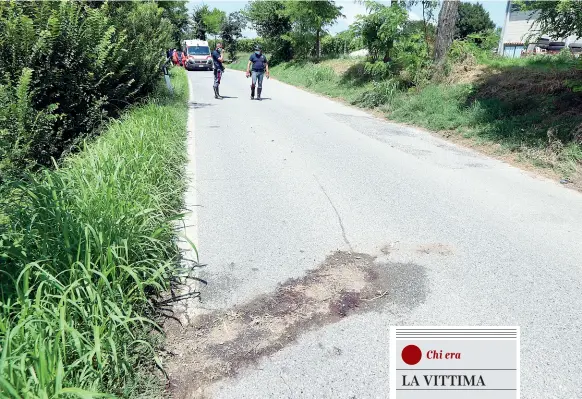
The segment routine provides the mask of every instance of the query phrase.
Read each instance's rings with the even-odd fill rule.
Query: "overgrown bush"
[[[382,105],[389,104],[398,93],[399,91],[399,83],[393,80],[386,80],[378,82],[372,82],[372,89],[366,91],[359,97],[354,100],[352,104],[358,105],[363,107],[374,108]]]
[[[393,67],[399,80],[404,87],[409,87],[422,85],[429,80],[432,66],[431,54],[422,32],[413,32],[406,36],[402,35],[395,44],[393,63]]]
[[[0,146],[0,182],[39,165],[49,165],[52,157],[58,158],[99,127],[109,117],[117,117],[122,109],[151,93],[158,80],[164,49],[171,45],[173,28],[169,20],[162,17],[163,10],[153,2],[124,2],[116,3],[86,2],[47,2],[43,1],[21,2],[12,1],[0,3]]]
[[[364,65],[364,72],[368,80],[374,80],[378,81],[387,78],[391,73],[390,63],[385,63],[381,61],[377,61],[375,62],[366,62]]]
[[[353,30],[347,30],[334,35],[326,35],[321,38],[321,47],[322,55],[326,57],[336,57],[347,54],[351,52],[359,50],[364,47],[362,37],[357,36]]]
[[[154,346],[156,339],[152,295],[166,290],[175,274],[178,255],[173,220],[179,217],[184,187],[183,168],[186,157],[186,114],[187,82],[184,70],[177,70],[179,75],[174,79],[175,95],[172,99],[158,95],[155,101],[127,112],[121,120],[110,124],[103,135],[77,154],[66,157],[60,168],[30,175],[25,183],[14,181],[0,186],[0,398],[83,398],[106,397],[95,393],[106,392],[122,396],[145,397],[136,384],[138,371],[147,371],[155,386],[154,367],[159,363]]]
[[[270,53],[271,50],[267,43],[268,42],[261,38],[248,39],[250,38],[243,38],[238,40],[237,41],[237,51],[244,53],[249,53],[253,52],[256,45],[260,45],[262,49],[263,53]]]

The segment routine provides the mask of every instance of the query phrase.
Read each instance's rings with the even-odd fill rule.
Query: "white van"
[[[213,64],[209,45],[207,41],[197,40],[185,40],[183,43],[183,53],[188,57],[184,67],[188,70],[194,70],[198,69],[211,70],[213,69]]]

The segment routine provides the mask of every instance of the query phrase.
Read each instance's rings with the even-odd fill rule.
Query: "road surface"
[[[241,72],[226,70],[220,92],[229,98],[214,100],[212,89],[212,72],[188,72],[191,88],[191,131],[195,197],[195,237],[203,266],[199,276],[209,283],[202,290],[202,302],[189,312],[235,312],[256,298],[268,297],[290,279],[300,279],[326,262],[335,253],[375,257],[374,263],[401,283],[390,288],[381,305],[370,311],[355,311],[342,318],[308,325],[279,347],[249,361],[231,362],[230,369],[196,392],[183,384],[192,379],[187,353],[180,353],[169,368],[182,395],[224,398],[387,398],[389,390],[389,326],[394,325],[517,325],[521,327],[521,393],[523,398],[580,398],[582,369],[582,195],[552,182],[414,129],[382,121],[359,110],[272,80],[264,80],[263,102],[249,100],[249,81]],[[174,352],[193,347],[193,341],[202,339],[188,328],[170,339]]]

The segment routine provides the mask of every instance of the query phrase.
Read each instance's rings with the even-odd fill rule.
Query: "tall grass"
[[[173,79],[177,96],[170,98],[160,92],[147,104],[133,109],[109,127],[104,135],[86,146],[82,152],[66,159],[60,168],[30,176],[28,181],[10,184],[2,188],[4,223],[0,225],[0,337],[0,396],[18,398],[99,397],[98,392],[126,396],[140,396],[144,394],[136,384],[136,370],[153,368],[160,365],[154,349],[157,325],[154,321],[155,312],[150,297],[166,289],[174,273],[178,254],[172,221],[180,216],[179,211],[184,190],[183,168],[186,158],[186,77],[184,71],[176,71]]]

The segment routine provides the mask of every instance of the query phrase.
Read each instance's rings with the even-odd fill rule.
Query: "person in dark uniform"
[[[247,66],[246,74],[247,78],[252,75],[251,92],[251,100],[255,98],[255,86],[257,89],[257,99],[261,100],[262,85],[263,79],[265,75],[269,78],[269,74],[268,63],[267,59],[262,53],[260,46],[257,45],[255,48],[255,52],[250,56]]]
[[[222,74],[224,70],[223,61],[223,52],[222,43],[217,43],[216,48],[211,55],[213,60],[214,68],[214,84],[213,86],[216,99],[222,99],[219,93],[219,87],[221,79]]]

